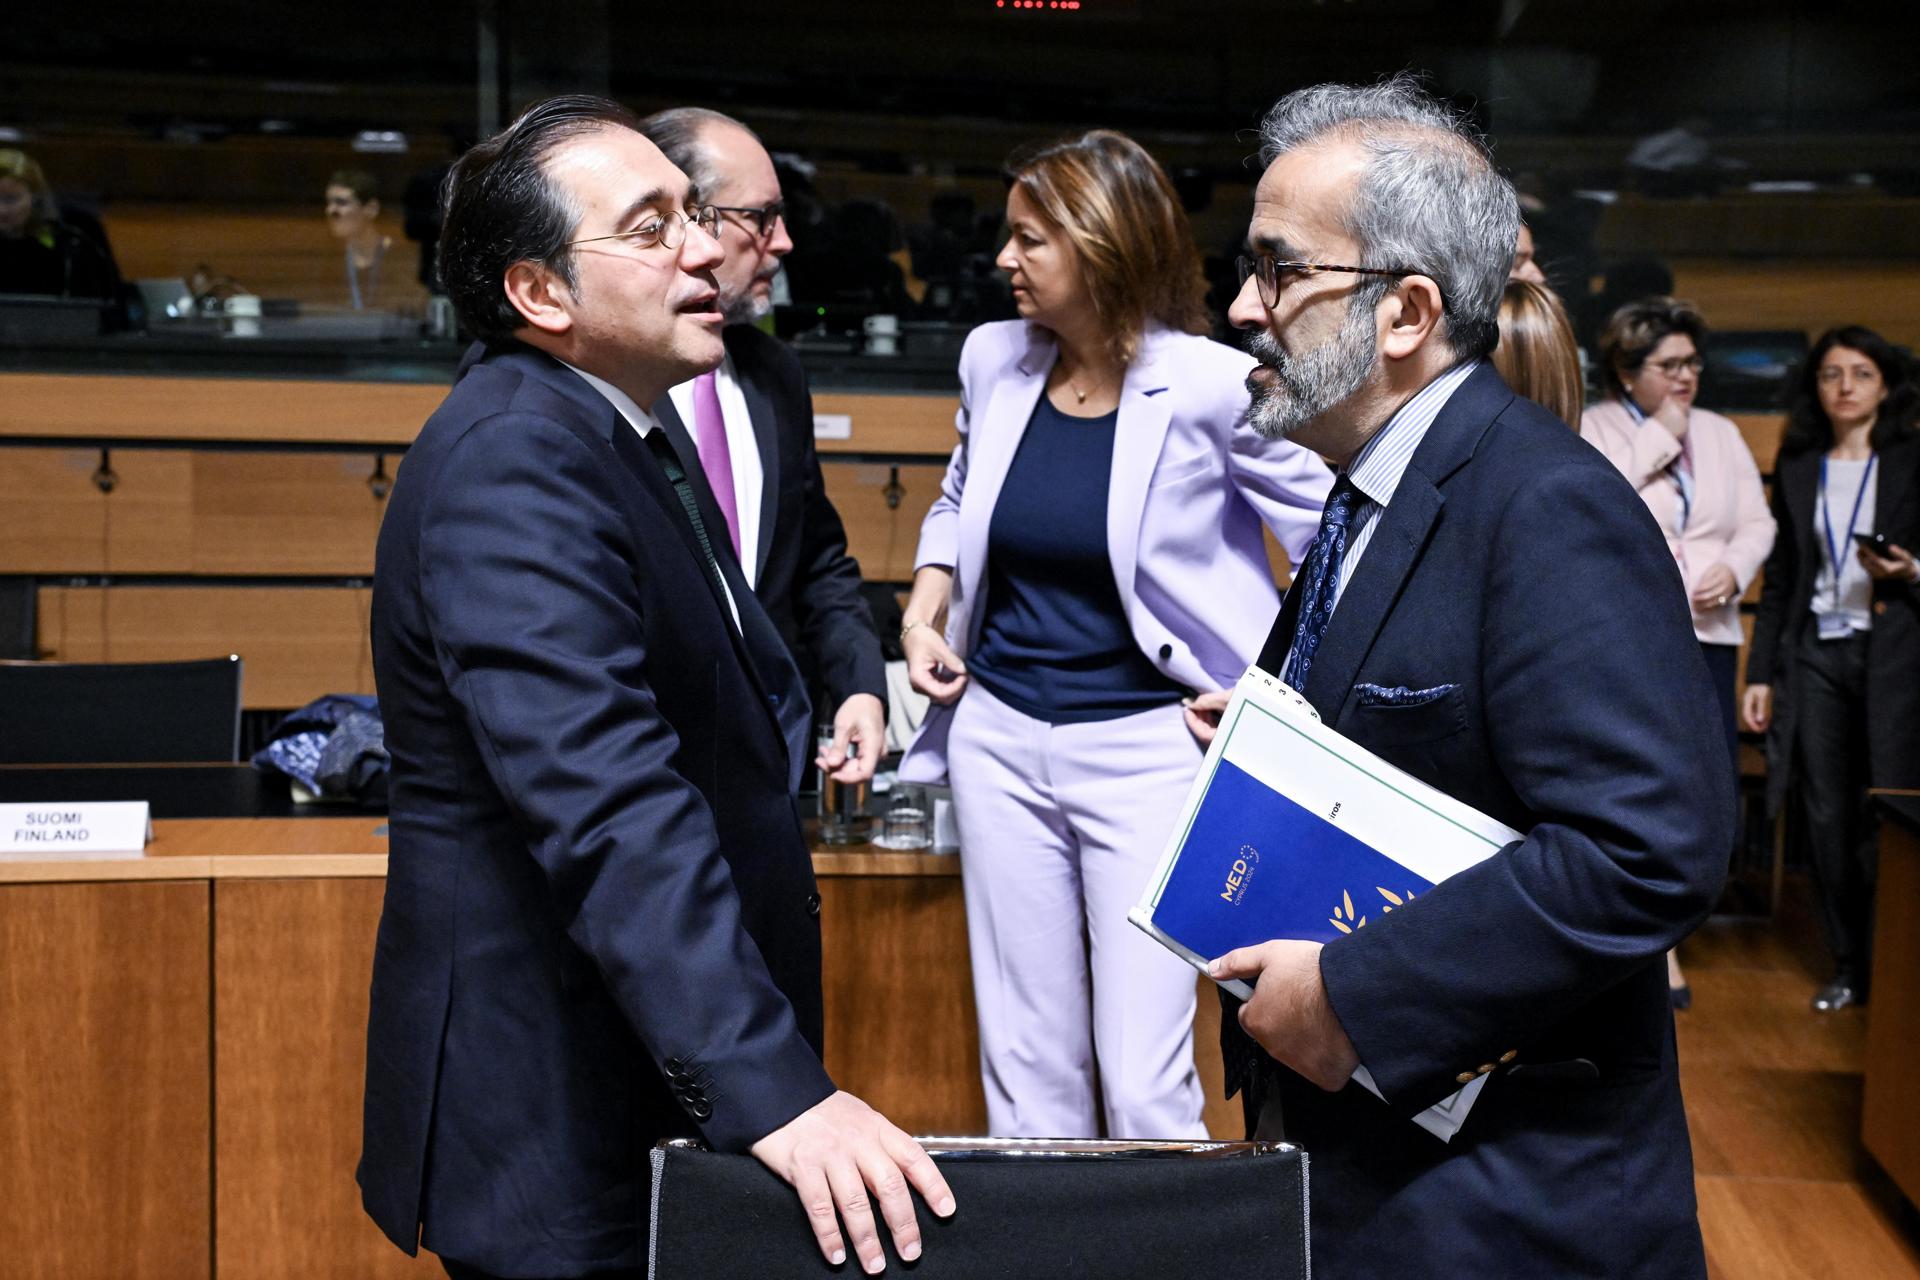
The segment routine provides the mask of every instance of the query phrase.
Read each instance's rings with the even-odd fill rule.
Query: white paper
[[[0,855],[15,860],[47,861],[85,857],[142,855],[152,834],[147,801],[109,802],[90,801],[0,805]]]
[[[818,440],[843,440],[850,439],[852,434],[852,415],[842,414],[826,414],[816,413],[813,420],[814,438]]]

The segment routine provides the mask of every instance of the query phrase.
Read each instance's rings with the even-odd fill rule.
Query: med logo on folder
[[[1222,760],[1213,775],[1206,803],[1197,813],[1152,916],[1155,925],[1206,958],[1280,937],[1327,942],[1431,888],[1432,884],[1329,820],[1264,785],[1234,763]]]
[[[1239,681],[1159,864],[1128,920],[1204,973],[1209,960],[1236,948],[1281,938],[1325,942],[1360,931],[1395,910],[1410,909],[1449,877],[1497,853],[1522,835],[1402,771],[1325,725],[1300,695],[1264,671],[1251,667]],[[1484,1075],[1412,1119],[1444,1142],[1456,1133],[1486,1081]],[[1249,984],[1235,978],[1218,984],[1243,1000],[1253,996]],[[1363,1064],[1353,1079],[1379,1094]]]

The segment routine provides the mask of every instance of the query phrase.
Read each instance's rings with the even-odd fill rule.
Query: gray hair
[[[1498,311],[1519,234],[1520,215],[1514,188],[1495,168],[1486,140],[1463,116],[1428,95],[1417,76],[1404,72],[1369,87],[1326,84],[1300,89],[1281,98],[1265,116],[1260,126],[1262,166],[1304,145],[1340,140],[1358,145],[1367,158],[1342,223],[1359,245],[1364,265],[1405,269],[1434,278],[1442,294],[1447,344],[1461,360],[1487,355],[1498,343]]]
[[[741,122],[721,112],[706,108],[689,106],[665,109],[647,117],[640,123],[640,132],[660,148],[669,161],[686,173],[696,198],[707,199],[724,177],[714,169],[710,151],[699,143],[702,131],[715,126],[730,126],[741,130],[759,142],[758,135]]]

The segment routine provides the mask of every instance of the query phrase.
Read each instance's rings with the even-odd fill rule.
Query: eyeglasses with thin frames
[[[1281,259],[1264,253],[1250,256],[1242,254],[1236,260],[1239,284],[1242,288],[1250,275],[1257,279],[1259,295],[1264,306],[1270,310],[1277,305],[1282,284],[1281,273],[1289,271],[1304,275],[1326,272],[1393,277],[1427,274],[1411,269],[1387,269],[1313,263]]]
[[[752,232],[756,238],[764,239],[770,234],[776,223],[784,218],[786,211],[784,200],[776,200],[764,206],[756,207],[726,206],[712,206],[718,213],[738,214],[744,226],[750,223]]]
[[[1706,363],[1704,358],[1697,354],[1689,357],[1676,357],[1655,361],[1645,361],[1643,367],[1654,369],[1669,379],[1680,377],[1683,372],[1698,375],[1704,370]]]
[[[643,250],[659,246],[675,251],[684,243],[686,225],[696,224],[710,237],[717,239],[719,228],[719,210],[713,206],[694,206],[689,212],[668,210],[647,215],[639,225],[627,231],[573,241],[567,247],[574,247],[611,240],[623,241]]]

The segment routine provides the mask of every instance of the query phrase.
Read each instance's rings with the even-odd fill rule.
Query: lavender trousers
[[[1069,1138],[1100,1136],[1138,1139],[1204,1138],[1203,1095],[1191,1052],[1196,972],[1126,921],[1160,855],[1203,756],[1175,704],[1101,723],[1054,725],[1031,718],[995,698],[976,681],[970,684],[954,711],[947,757],[958,825],[989,1131],[995,1136]]]

